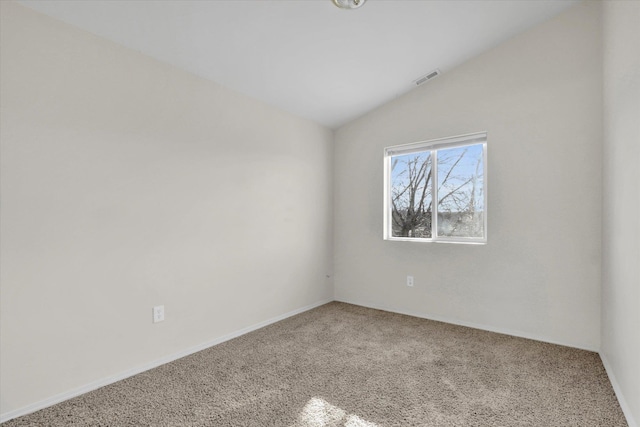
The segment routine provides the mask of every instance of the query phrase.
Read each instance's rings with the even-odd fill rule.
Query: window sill
[[[446,239],[440,238],[436,239],[416,238],[390,237],[385,237],[384,240],[389,241],[408,242],[431,243],[442,243],[457,244],[480,245],[486,245],[488,241],[481,239]]]

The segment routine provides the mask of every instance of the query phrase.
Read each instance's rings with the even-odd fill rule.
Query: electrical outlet
[[[157,323],[163,321],[164,321],[165,316],[164,309],[164,305],[160,305],[162,306],[157,306],[153,307],[153,323]]]
[[[414,277],[409,275],[408,277],[407,275],[406,284],[407,286],[412,287],[414,286]]]

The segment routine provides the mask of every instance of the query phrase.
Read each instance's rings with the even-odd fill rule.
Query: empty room
[[[4,426],[199,426],[366,427],[429,426],[640,426],[640,0],[0,0],[0,423]]]

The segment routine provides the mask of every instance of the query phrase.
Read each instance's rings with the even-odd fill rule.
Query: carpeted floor
[[[295,427],[489,426],[627,426],[625,420],[598,355],[590,352],[334,302],[168,364],[35,413],[8,422],[2,426],[272,426]]]

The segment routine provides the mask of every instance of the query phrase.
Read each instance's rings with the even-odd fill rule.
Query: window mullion
[[[431,150],[431,163],[432,161],[431,170],[432,192],[432,217],[431,224],[432,228],[431,233],[432,239],[436,240],[438,238],[437,234],[438,224],[437,206],[438,196],[437,182],[438,178],[437,173],[437,150]]]

